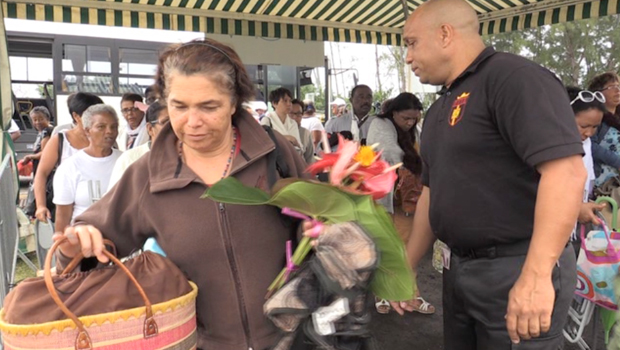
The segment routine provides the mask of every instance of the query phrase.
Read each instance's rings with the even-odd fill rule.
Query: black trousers
[[[556,293],[556,297],[550,331],[530,340],[523,340],[518,344],[512,344],[507,331],[505,317],[507,310],[509,292],[518,278],[525,260],[525,255],[491,258],[460,258],[452,253],[450,268],[443,271],[444,350],[527,350],[558,349],[563,341],[562,330],[567,319],[567,314],[576,286],[576,261],[573,249],[569,244],[564,250],[552,273],[552,282]]]

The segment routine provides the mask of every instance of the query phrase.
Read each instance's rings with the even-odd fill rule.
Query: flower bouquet
[[[372,238],[380,253],[380,261],[370,284],[371,291],[380,298],[396,301],[404,301],[413,299],[415,288],[412,272],[407,262],[404,246],[389,215],[381,205],[375,203],[375,200],[383,197],[391,191],[397,178],[396,170],[400,165],[392,166],[380,159],[381,153],[375,152],[373,146],[361,146],[357,143],[340,137],[338,151],[331,153],[325,152],[319,160],[308,167],[307,171],[314,175],[321,172],[327,172],[329,176],[329,183],[292,178],[279,180],[274,186],[273,195],[256,188],[248,187],[231,177],[222,180],[212,186],[203,196],[218,202],[243,205],[273,205],[281,208],[284,214],[315,222],[316,233],[320,232],[323,224],[335,224],[347,222],[356,222],[364,228]],[[300,241],[293,254],[290,241],[286,243],[287,265],[269,288],[268,296],[284,285],[293,271],[300,266],[313,247],[312,242],[316,237],[305,237]]]

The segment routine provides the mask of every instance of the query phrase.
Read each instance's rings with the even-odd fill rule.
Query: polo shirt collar
[[[490,46],[485,48],[469,66],[456,78],[452,84],[453,86],[460,81],[466,78],[467,76],[476,72],[480,64],[496,53],[493,47]],[[442,95],[449,89],[444,85],[441,90],[437,93]]]

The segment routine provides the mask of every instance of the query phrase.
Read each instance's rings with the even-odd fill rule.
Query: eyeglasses
[[[122,114],[125,115],[135,112],[139,111],[139,108],[135,107],[130,107],[132,108],[125,108],[121,110]]]
[[[294,116],[301,116],[304,114],[301,112],[291,112],[290,114]]]
[[[620,85],[618,84],[614,84],[616,85],[611,85],[600,90],[600,91],[613,90],[620,91]]]
[[[606,100],[604,95],[599,91],[593,92],[587,90],[583,90],[578,93],[577,97],[570,102],[572,106],[577,100],[581,100],[582,102],[589,103],[593,102],[595,99],[604,104]]]

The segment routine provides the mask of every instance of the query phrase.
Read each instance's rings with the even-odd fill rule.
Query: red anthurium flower
[[[363,193],[372,195],[373,199],[377,200],[382,198],[393,190],[395,181],[397,180],[397,175],[395,170],[389,170],[389,171],[373,177],[364,180],[361,185]]]

